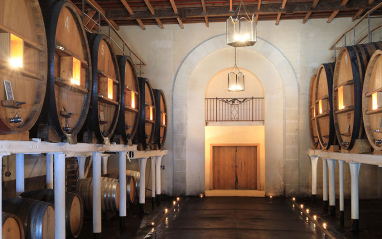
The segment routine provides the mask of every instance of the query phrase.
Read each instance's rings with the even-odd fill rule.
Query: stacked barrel
[[[382,46],[381,42],[372,43],[343,47],[339,53],[335,65],[331,64],[323,64],[319,67],[316,79],[312,79],[313,89],[311,85],[309,101],[316,104],[310,103],[310,112],[314,107],[314,113],[310,115],[311,121],[317,127],[311,126],[311,131],[312,147],[315,148],[316,134],[323,150],[328,150],[339,151],[334,147],[337,140],[342,152],[359,153],[371,153],[371,145],[376,153],[382,151],[382,121],[381,122],[382,113],[382,66],[381,50]]]

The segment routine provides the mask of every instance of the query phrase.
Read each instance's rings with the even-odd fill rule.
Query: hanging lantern
[[[255,16],[248,13],[246,9],[242,0],[241,0],[238,8],[235,12],[237,16],[231,16],[227,19],[226,24],[226,35],[227,45],[235,47],[239,47],[252,46],[256,43],[257,39],[256,24],[256,20]],[[241,9],[243,6],[244,14],[241,15]]]
[[[236,46],[235,49],[235,64],[231,71],[231,72],[228,73],[228,91],[233,92],[245,91],[245,79],[244,75],[237,66],[236,61]]]

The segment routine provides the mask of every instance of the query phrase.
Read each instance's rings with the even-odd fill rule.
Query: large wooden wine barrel
[[[382,151],[382,126],[381,122],[382,118],[382,50],[377,50],[372,56],[369,63],[366,71],[363,89],[362,98],[362,108],[365,131],[369,141],[374,150],[378,151]]]
[[[8,213],[2,212],[2,239],[23,239],[24,237],[24,230],[23,225],[20,219],[16,216],[12,214]]]
[[[317,72],[315,84],[314,88],[315,96],[315,112],[316,120],[315,120],[317,132],[320,144],[323,149],[329,149],[331,145],[335,144],[336,137],[334,125],[333,112],[333,101],[332,97],[333,87],[333,83],[334,63],[321,64]]]
[[[45,28],[43,18],[38,0],[0,0],[0,73],[1,77],[0,84],[0,135],[24,133],[12,136],[0,136],[0,139],[6,139],[29,140],[28,130],[34,125],[38,118],[42,108],[46,90],[47,61]]]
[[[111,211],[115,211],[115,212],[119,210],[119,183],[117,179],[110,178],[106,177],[101,177],[101,198],[102,196],[101,202],[102,212]],[[85,210],[92,211],[93,205],[93,178],[85,178],[87,179],[82,179],[78,181],[77,188],[77,193],[81,196],[85,206]]]
[[[15,198],[13,199],[9,199],[3,200],[2,205],[3,211],[9,213],[13,214],[20,218],[21,222],[23,223],[24,229],[25,238],[30,239],[49,239],[54,238],[55,226],[55,219],[53,205],[50,203],[29,199],[25,199]]]
[[[77,135],[85,122],[88,113],[92,86],[91,81],[91,63],[89,46],[86,34],[82,23],[82,19],[75,6],[71,2],[60,0],[44,4],[43,11],[46,27],[48,50],[48,75],[47,90],[43,109],[38,122],[33,130],[34,137],[42,138],[42,140],[55,142],[66,141],[70,143],[77,143]]]
[[[140,93],[139,118],[138,129],[133,141],[134,144],[138,144],[138,150],[144,150],[151,149],[151,144],[153,143],[155,130],[155,100],[151,84],[147,78],[139,77],[139,85]]]
[[[91,105],[87,119],[87,122],[84,126],[82,132],[82,141],[88,143],[99,143],[110,144],[110,140],[116,127],[118,121],[121,99],[121,83],[116,54],[108,37],[100,34],[89,34],[88,36],[91,49],[93,87],[91,99]]]
[[[352,150],[356,140],[364,138],[364,133],[362,115],[362,93],[363,81],[365,73],[370,57],[377,49],[381,48],[381,42],[376,43],[371,43],[360,45],[349,46],[342,48],[338,55],[333,80],[333,95],[334,121],[337,138],[341,147],[346,150]]]
[[[155,99],[156,110],[155,123],[156,121],[155,128],[154,137],[153,148],[156,149],[163,149],[166,138],[167,128],[167,106],[165,97],[163,91],[159,89],[155,89],[153,90]]]
[[[117,143],[122,143],[126,144],[130,143],[131,144],[138,127],[139,111],[139,87],[138,80],[133,63],[130,57],[126,56],[118,56],[118,60],[121,77],[121,104],[119,118],[117,126],[113,137],[113,141]]]
[[[310,131],[311,145],[312,149],[316,149],[320,148],[320,147],[317,130],[315,120],[316,120],[315,109],[315,89],[316,91],[315,85],[316,79],[316,75],[312,76],[310,84],[309,99],[309,127]]]
[[[66,213],[66,236],[69,238],[77,238],[81,232],[83,221],[83,204],[81,199],[79,195],[75,193],[70,192],[66,192],[66,200],[65,207]],[[42,201],[48,202],[54,204],[54,189],[47,189],[45,190],[40,190],[23,192],[20,196],[23,198],[27,198]]]
[[[138,198],[139,200],[140,183],[140,172],[138,171],[130,170],[126,170],[126,174],[128,178],[133,178],[135,183],[135,202],[137,203],[139,202]],[[134,196],[132,195],[130,194],[130,196]]]

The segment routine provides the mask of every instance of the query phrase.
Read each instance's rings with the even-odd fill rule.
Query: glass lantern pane
[[[228,72],[228,91],[235,91],[237,90],[236,81],[236,74],[234,72],[230,72],[229,74]]]
[[[240,72],[237,75],[237,85],[236,87],[237,91],[244,91],[245,87],[244,76],[244,74]]]
[[[229,45],[235,42],[235,33],[237,20],[232,18],[232,16],[228,18],[226,24],[226,30],[227,44]]]

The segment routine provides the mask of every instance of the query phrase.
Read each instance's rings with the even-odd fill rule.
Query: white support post
[[[65,232],[66,234],[66,228],[65,197],[65,154],[61,153],[55,153],[54,156],[54,194],[55,216],[55,239],[65,239],[66,237]]]
[[[101,233],[101,224],[102,220],[101,213],[101,153],[99,152],[93,152],[93,232],[94,238],[99,238]]]
[[[46,185],[47,189],[53,189],[54,184],[53,181],[53,167],[54,169],[53,162],[53,154],[51,153],[47,153],[46,156]]]
[[[127,198],[127,194],[126,169],[126,151],[123,151],[119,152],[119,188],[120,192],[119,193],[120,199],[119,208],[119,215],[121,219],[120,221],[120,225],[121,227],[125,227],[126,226],[125,221],[126,216]]]
[[[323,170],[323,211],[326,212],[328,211],[328,189],[327,172],[327,160],[324,158],[322,158]]]
[[[317,193],[317,167],[318,157],[317,155],[313,155],[309,158],[311,158],[311,162],[312,178],[312,197],[313,201],[315,201]]]
[[[107,166],[108,160],[110,155],[103,155],[101,156],[102,160],[102,172],[103,176],[105,174],[107,174]]]
[[[144,214],[145,195],[145,174],[146,168],[147,158],[141,158],[139,159],[140,171],[140,189],[139,196],[140,210],[139,210],[141,214]]]
[[[152,206],[154,209],[155,205],[155,194],[156,196],[155,189],[156,182],[155,172],[156,158],[157,157],[153,156],[151,158],[151,170],[152,186]]]
[[[354,162],[349,163],[349,164],[351,176],[351,218],[353,223],[352,224],[352,230],[354,231],[358,231],[359,229],[359,182],[358,184],[359,178],[359,172],[361,164]]]
[[[335,170],[336,160],[332,159],[327,159],[328,168],[329,174],[329,209],[330,215],[334,216],[335,214]]]
[[[340,213],[340,222],[341,226],[344,226],[344,170],[343,166],[345,161],[339,160],[339,195]]]
[[[1,175],[0,180],[0,197],[2,200],[2,178],[3,178]],[[3,157],[9,155],[7,154],[0,154],[0,162],[2,166],[2,161]],[[0,232],[2,232],[2,227],[3,223],[1,218],[0,221],[1,219],[0,224]],[[2,203],[0,203],[0,212],[2,212]],[[0,233],[0,239],[2,239],[2,233]]]
[[[16,154],[16,197],[19,197],[20,194],[24,192],[24,182],[25,178],[24,173],[24,154]]]
[[[86,157],[84,156],[78,156],[77,159],[78,159],[79,171],[79,179],[83,179],[85,178],[84,173],[85,175],[85,167]]]

